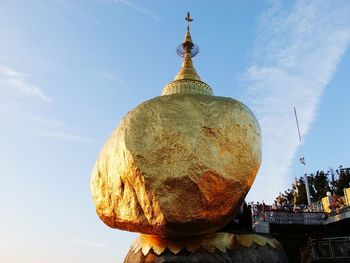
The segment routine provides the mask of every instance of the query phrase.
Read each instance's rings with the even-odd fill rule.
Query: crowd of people
[[[243,214],[250,214],[252,218],[252,223],[260,221],[267,221],[268,212],[288,212],[292,213],[309,212],[323,212],[322,203],[320,202],[314,203],[309,206],[303,205],[304,204],[298,205],[291,204],[285,201],[283,202],[279,202],[276,199],[272,205],[267,204],[266,205],[264,201],[260,202],[259,201],[255,202],[248,202],[250,203],[243,202],[241,208],[240,212],[243,216]],[[250,212],[243,212],[248,209]]]
[[[231,222],[229,228],[232,229],[246,231],[252,231],[254,227],[262,222],[274,222],[279,220],[282,221],[287,219],[302,220],[305,224],[305,220],[314,221],[320,220],[325,217],[322,202],[317,202],[313,203],[309,206],[303,205],[304,204],[298,205],[291,204],[285,201],[281,202],[277,198],[272,205],[266,204],[264,201],[260,202],[248,202],[244,201],[241,206],[237,214],[235,219]],[[301,214],[305,212],[309,214],[306,216]],[[285,212],[283,213],[275,213],[277,212]]]

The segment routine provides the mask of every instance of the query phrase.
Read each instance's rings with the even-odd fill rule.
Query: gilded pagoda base
[[[264,237],[260,235],[253,234],[214,233],[214,234],[177,239],[166,239],[150,235],[140,235],[133,243],[123,263],[159,262],[249,262],[255,263],[258,262],[288,262],[287,258],[280,243],[275,239]]]

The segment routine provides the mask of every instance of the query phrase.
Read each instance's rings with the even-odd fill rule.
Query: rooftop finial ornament
[[[190,22],[194,21],[193,20],[190,16],[190,12],[187,12],[187,17],[186,15],[185,19],[187,22],[187,29],[185,37],[183,43],[177,48],[177,52],[179,56],[184,57],[185,55],[185,53],[189,53],[191,57],[192,57],[196,56],[199,52],[199,50],[198,46],[193,43],[191,38],[190,31]]]
[[[187,31],[189,31],[189,28],[190,22],[194,21],[193,20],[190,16],[190,12],[187,12],[187,17],[186,15],[185,19],[187,22]]]
[[[193,67],[189,50],[192,42],[188,27],[183,45],[185,50],[184,61],[181,69],[174,81],[168,84],[163,91],[163,95],[144,102],[127,113],[101,150],[92,174],[91,187],[97,214],[104,223],[113,228],[142,233],[132,246],[124,262],[128,263],[151,262],[233,262],[237,259],[255,257],[251,262],[275,262],[262,257],[278,252],[280,247],[277,241],[251,234],[247,235],[217,232],[233,219],[254,180],[261,163],[261,141],[259,124],[252,112],[243,103],[230,98],[213,96],[210,87],[200,79]],[[188,25],[192,20],[188,12],[186,19]],[[250,246],[254,246],[254,251],[249,256]]]

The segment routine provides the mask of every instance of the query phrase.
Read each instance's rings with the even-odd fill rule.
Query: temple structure
[[[253,183],[261,162],[261,138],[259,124],[252,112],[242,103],[231,98],[214,96],[212,88],[201,80],[193,65],[192,58],[198,52],[190,33],[190,23],[192,19],[188,13],[186,18],[187,28],[182,46],[178,50],[178,54],[183,57],[183,64],[175,79],[164,87],[162,95],[141,104],[127,114],[105,144],[97,160],[93,171],[91,185],[96,212],[103,222],[110,227],[141,233],[132,245],[124,262],[287,262],[282,247],[277,240],[251,233],[228,233],[219,231],[233,218]]]

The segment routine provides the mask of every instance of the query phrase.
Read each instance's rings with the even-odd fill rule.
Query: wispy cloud
[[[280,4],[273,5],[260,19],[257,31],[258,32],[254,61],[246,71],[245,78],[247,89],[243,99],[252,109],[258,117],[262,130],[263,161],[261,169],[249,197],[255,199],[273,200],[279,192],[289,186],[291,181],[290,168],[298,147],[298,141],[292,106],[297,106],[303,136],[308,132],[317,115],[317,110],[324,90],[334,74],[341,59],[350,44],[350,3],[346,1],[320,1],[297,1],[292,7],[287,7]]]
[[[28,81],[28,77],[27,75],[8,67],[4,65],[0,65],[0,91],[4,96],[4,93],[11,94],[19,96],[29,96],[34,97],[44,102],[52,102],[53,99],[46,95],[38,86],[33,84]]]
[[[58,238],[58,240],[65,243],[69,243],[74,244],[86,246],[98,248],[111,247],[116,247],[126,249],[130,246],[128,243],[122,241],[116,242],[107,242],[93,241],[88,239],[78,238],[70,238],[60,237],[62,238]]]
[[[69,141],[81,143],[96,143],[101,144],[98,140],[87,137],[78,136],[71,133],[63,128],[60,128],[54,127],[50,129],[48,129],[38,130],[32,133],[35,135],[43,137],[53,138],[62,140],[67,141]]]
[[[80,245],[93,247],[100,248],[111,246],[113,245],[111,243],[101,242],[92,241],[87,239],[77,238],[71,238],[61,237],[57,239],[61,242],[67,243]]]
[[[26,133],[37,136],[59,139],[60,140],[82,143],[100,143],[96,140],[91,138],[76,135],[70,131],[63,122],[55,120],[55,119],[45,116],[45,111],[54,99],[45,94],[43,90],[36,85],[30,82],[30,76],[24,73],[6,65],[0,63],[0,115],[2,123],[4,127],[15,130],[21,130],[25,129]]]
[[[102,77],[107,80],[112,81],[116,83],[121,87],[125,89],[129,90],[128,86],[115,74],[109,71],[103,71],[102,73]]]
[[[110,244],[101,242],[93,242],[88,240],[76,239],[77,240],[73,240],[73,243],[89,246],[99,248],[106,247],[110,246]]]
[[[160,20],[158,16],[157,16],[147,9],[144,8],[136,4],[132,1],[128,0],[112,0],[113,3],[117,4],[121,4],[126,6],[148,17],[152,19],[157,22],[160,22]]]
[[[84,17],[94,23],[97,24],[101,23],[101,20],[97,18],[92,16],[85,12],[81,9],[76,8],[72,3],[66,0],[55,0],[56,2],[68,10],[81,16]]]
[[[71,4],[70,4],[65,0],[55,0],[57,3],[65,7],[66,8],[71,9],[72,8]]]

